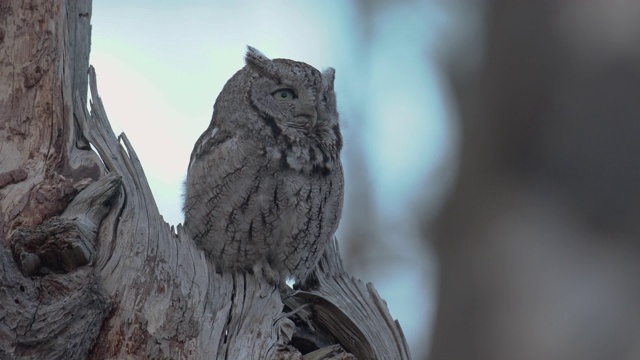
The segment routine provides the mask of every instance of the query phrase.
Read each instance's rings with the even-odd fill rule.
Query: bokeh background
[[[112,0],[93,2],[91,63],[97,68],[99,90],[114,130],[126,132],[142,162],[161,212],[169,224],[182,223],[181,202],[182,184],[193,145],[210,120],[213,102],[226,81],[242,66],[246,45],[252,45],[273,58],[282,57],[304,61],[319,68],[334,66],[345,143],[346,200],[338,236],[345,265],[354,276],[374,283],[406,334],[414,359],[640,359],[640,2],[629,0],[578,0],[513,2],[468,0],[422,1],[331,0],[311,2],[294,1]]]

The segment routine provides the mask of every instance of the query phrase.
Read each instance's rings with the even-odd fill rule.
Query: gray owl
[[[340,157],[342,143],[334,89],[334,69],[330,68],[321,73],[309,64],[286,59],[269,59],[253,47],[248,47],[245,66],[229,80],[216,100],[211,123],[197,141],[192,152],[186,180],[184,228],[219,269],[250,270],[273,283],[289,278],[305,282],[337,228],[341,215],[343,200],[343,173]]]

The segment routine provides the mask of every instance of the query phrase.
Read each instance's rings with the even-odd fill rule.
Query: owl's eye
[[[284,101],[289,100],[291,100],[295,98],[295,94],[292,89],[284,88],[286,89],[280,89],[276,91],[272,94],[276,100]]]

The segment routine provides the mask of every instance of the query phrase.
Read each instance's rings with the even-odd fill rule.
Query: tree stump
[[[180,226],[168,226],[159,213],[138,157],[125,135],[114,136],[97,90],[95,70],[89,67],[91,0],[11,0],[0,3],[0,302],[0,359],[410,359],[409,351],[401,329],[372,285],[352,278],[343,269],[336,242],[328,248],[316,271],[319,286],[313,289],[281,290],[247,273],[218,273]],[[88,86],[91,90],[91,110],[86,110]]]

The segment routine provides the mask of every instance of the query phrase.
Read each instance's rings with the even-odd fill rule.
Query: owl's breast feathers
[[[257,162],[262,156],[266,165],[280,171],[290,170],[314,177],[325,177],[338,170],[335,165],[339,163],[339,150],[335,146],[328,148],[310,138],[295,140],[290,139],[283,135],[274,136],[273,141],[267,141],[261,145],[256,143],[254,139],[231,135],[229,131],[222,130],[218,127],[212,127],[201,135],[195,146],[190,163],[190,168],[196,159],[200,160],[215,151],[219,153],[215,158],[219,161],[225,161],[230,154],[223,150],[223,144],[234,138],[237,146],[245,145],[249,156],[251,152],[248,148],[254,148]]]
[[[321,124],[302,129],[283,129],[268,115],[260,114],[264,134],[268,137],[270,141],[266,141],[265,152],[268,162],[274,162],[279,164],[281,170],[293,170],[310,176],[325,177],[336,170],[336,166],[340,161],[340,153],[342,146],[342,138],[338,124],[330,128],[320,119]]]
[[[280,171],[285,171],[290,170],[314,177],[326,177],[336,170],[334,165],[339,163],[339,152],[326,151],[323,147],[308,140],[303,141],[279,141],[272,145],[265,146],[264,154],[268,163],[278,165]]]

